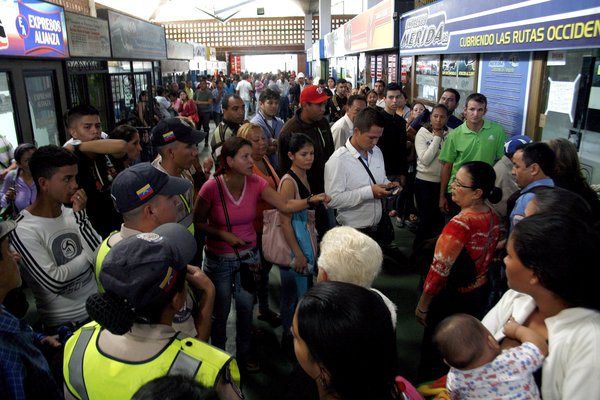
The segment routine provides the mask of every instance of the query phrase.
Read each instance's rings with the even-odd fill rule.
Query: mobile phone
[[[395,196],[399,194],[402,188],[400,187],[391,187],[386,189],[389,193],[389,196]]]

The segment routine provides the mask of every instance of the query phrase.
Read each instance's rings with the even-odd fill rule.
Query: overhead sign
[[[194,48],[193,45],[186,43],[171,40],[167,40],[167,58],[177,60],[189,60],[193,59]]]
[[[62,7],[44,2],[32,0],[3,0],[0,7],[0,55],[64,58],[69,56],[68,50],[64,11]]]
[[[112,58],[148,60],[162,60],[167,58],[165,32],[163,27],[156,25],[109,10],[98,10],[98,16],[108,20],[111,42]]]
[[[378,4],[364,12],[358,15],[335,30],[324,36],[324,41],[323,58],[328,58],[341,57],[345,55],[374,50],[391,48],[395,47],[394,38],[394,0],[383,0]]]
[[[393,18],[394,10],[394,0],[384,0],[373,7],[355,17],[344,25],[345,31],[345,40],[349,53],[355,53],[363,51],[367,51],[390,48],[394,48],[394,22]]]
[[[600,39],[600,8],[597,0],[579,0],[575,1],[557,0],[489,0],[478,2],[469,2],[469,12],[465,15],[464,0],[443,0],[426,7],[420,8],[402,15],[400,25],[400,55],[501,52],[512,51],[538,51],[568,48],[582,48],[597,47]]]
[[[108,25],[107,21],[69,12],[66,12],[66,23],[69,40],[69,53],[73,57],[111,58],[110,40]]]

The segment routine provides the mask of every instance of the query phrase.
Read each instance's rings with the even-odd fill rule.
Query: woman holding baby
[[[544,399],[582,399],[597,398],[600,394],[600,299],[597,286],[600,279],[597,248],[600,243],[600,235],[588,223],[573,216],[566,216],[554,213],[542,213],[525,218],[516,225],[508,241],[505,261],[509,290],[485,317],[482,322],[504,349],[520,345],[518,341],[505,337],[503,327],[512,318],[518,323],[530,328],[546,338],[549,346],[548,356],[543,363],[541,379],[541,394]]]

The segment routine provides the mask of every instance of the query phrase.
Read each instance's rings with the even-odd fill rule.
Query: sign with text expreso
[[[68,57],[67,37],[64,11],[62,7],[52,4],[34,0],[0,0],[0,55],[63,58]]]
[[[600,8],[598,0],[579,0],[575,1],[561,0],[503,0],[469,1],[467,6],[465,0],[442,0],[429,6],[417,9],[402,15],[400,26],[400,55],[501,52],[555,50],[553,49],[598,47],[600,42]]]

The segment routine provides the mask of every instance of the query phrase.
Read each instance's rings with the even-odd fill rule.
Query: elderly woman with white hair
[[[319,270],[317,280],[318,282],[329,281],[337,281],[355,284],[372,290],[379,294],[390,311],[394,329],[396,325],[396,305],[380,291],[371,287],[381,268],[383,260],[383,253],[377,242],[368,236],[353,228],[346,226],[339,226],[328,231],[323,237],[320,247],[320,255],[318,259]]]

